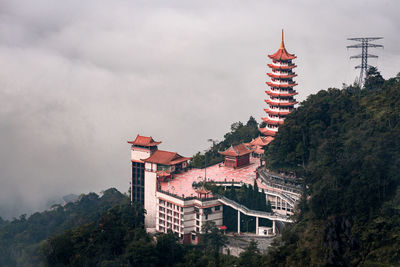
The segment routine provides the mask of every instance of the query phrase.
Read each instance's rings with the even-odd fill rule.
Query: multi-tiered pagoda
[[[266,83],[270,88],[265,92],[268,94],[269,98],[265,100],[268,106],[264,109],[267,114],[267,116],[261,119],[266,123],[266,127],[259,129],[262,134],[269,136],[274,136],[278,130],[279,125],[283,124],[286,116],[293,111],[295,103],[297,103],[293,97],[298,94],[293,88],[297,85],[292,79],[297,76],[292,70],[297,66],[291,61],[296,58],[296,56],[287,52],[285,48],[283,36],[283,29],[282,31],[282,41],[279,50],[268,57],[272,59],[272,64],[267,64],[272,70],[272,72],[266,74],[272,79]]]

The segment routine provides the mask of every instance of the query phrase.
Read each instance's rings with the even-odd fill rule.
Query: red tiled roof
[[[146,146],[150,147],[159,145],[162,142],[157,142],[153,140],[151,136],[150,137],[144,136],[140,136],[139,133],[134,141],[129,141],[127,142],[133,145]]]
[[[269,63],[271,64],[267,64],[270,68],[277,69],[292,69],[297,67],[297,65],[293,64],[289,65],[285,65],[277,66],[273,64]]]
[[[294,82],[290,84],[286,84],[282,83],[278,84],[270,82],[266,82],[267,85],[271,87],[277,87],[284,88],[297,86],[298,84]]]
[[[291,111],[275,111],[268,108],[264,109],[265,112],[270,114],[279,115],[287,115],[291,113]]]
[[[164,151],[162,150],[156,150],[150,157],[146,159],[141,159],[145,162],[149,162],[166,165],[174,165],[191,159],[192,158],[186,157],[184,157],[175,152]]]
[[[209,194],[211,191],[204,188],[205,187],[201,187],[195,190],[195,192],[199,194]]]
[[[274,78],[280,78],[285,79],[292,78],[297,76],[298,75],[294,73],[289,75],[278,74],[272,73],[267,73],[268,76]]]
[[[286,61],[287,60],[291,60],[297,58],[294,54],[291,54],[287,52],[285,48],[280,48],[279,50],[272,55],[268,55],[271,59],[278,60]]]
[[[291,54],[287,52],[284,45],[283,30],[282,31],[282,38],[280,47],[278,51],[272,55],[268,55],[271,59],[278,60],[282,60],[284,61],[294,59],[297,57],[293,54]]]
[[[287,93],[281,92],[265,91],[268,95],[275,96],[282,96],[284,97],[297,95],[299,93],[297,92]]]
[[[218,152],[221,154],[227,156],[240,156],[244,155],[249,154],[253,151],[249,149],[243,144],[238,144],[240,145],[232,146],[226,150],[222,152]]]
[[[268,136],[269,137],[264,137],[258,136],[257,138],[253,139],[250,143],[251,145],[256,146],[260,146],[260,147],[268,145],[273,139],[272,137]]]
[[[271,105],[274,106],[292,106],[298,103],[296,102],[298,101],[290,102],[274,102],[268,99],[269,100],[265,100],[266,103]]]

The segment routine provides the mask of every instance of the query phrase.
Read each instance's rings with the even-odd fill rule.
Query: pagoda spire
[[[282,28],[282,37],[281,42],[280,49],[285,49],[284,42],[284,32]]]
[[[264,128],[259,129],[262,134],[273,137],[278,131],[279,125],[283,125],[285,117],[294,110],[294,105],[297,103],[294,96],[298,94],[293,88],[298,84],[292,79],[298,75],[292,70],[297,66],[291,61],[296,58],[296,56],[287,52],[284,42],[284,33],[282,28],[282,36],[280,48],[273,54],[268,56],[272,59],[272,63],[267,65],[273,70],[267,74],[271,79],[265,83],[270,87],[265,93],[269,96],[265,101],[267,105],[267,109],[264,109],[267,114],[267,116],[261,119],[267,124]]]

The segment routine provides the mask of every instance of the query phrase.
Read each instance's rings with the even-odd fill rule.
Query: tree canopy
[[[400,182],[400,83],[399,75],[385,81],[376,69],[370,68],[363,89],[352,86],[345,86],[342,90],[331,88],[309,96],[295,112],[291,113],[266,151],[266,161],[269,168],[275,170],[294,170],[301,176],[305,178],[304,195],[299,205],[298,222],[292,225],[282,237],[284,245],[271,252],[274,260],[282,265],[327,265],[336,266],[385,264],[397,266],[400,262],[398,251],[400,244],[400,236],[394,233],[399,231],[400,219],[399,193],[397,189]]]

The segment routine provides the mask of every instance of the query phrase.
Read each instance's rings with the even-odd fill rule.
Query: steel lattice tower
[[[378,58],[378,56],[376,55],[368,54],[368,49],[369,47],[374,48],[382,47],[383,49],[383,45],[375,44],[371,44],[368,42],[374,41],[379,39],[383,39],[383,37],[367,37],[365,38],[348,38],[347,40],[360,42],[360,43],[353,45],[347,46],[347,48],[361,48],[362,50],[361,54],[349,57],[351,58],[349,59],[357,58],[361,58],[361,64],[356,66],[356,69],[360,68],[361,70],[360,71],[359,82],[360,88],[363,84],[365,76],[366,78],[367,69],[372,66],[367,64],[367,59],[370,58]]]

